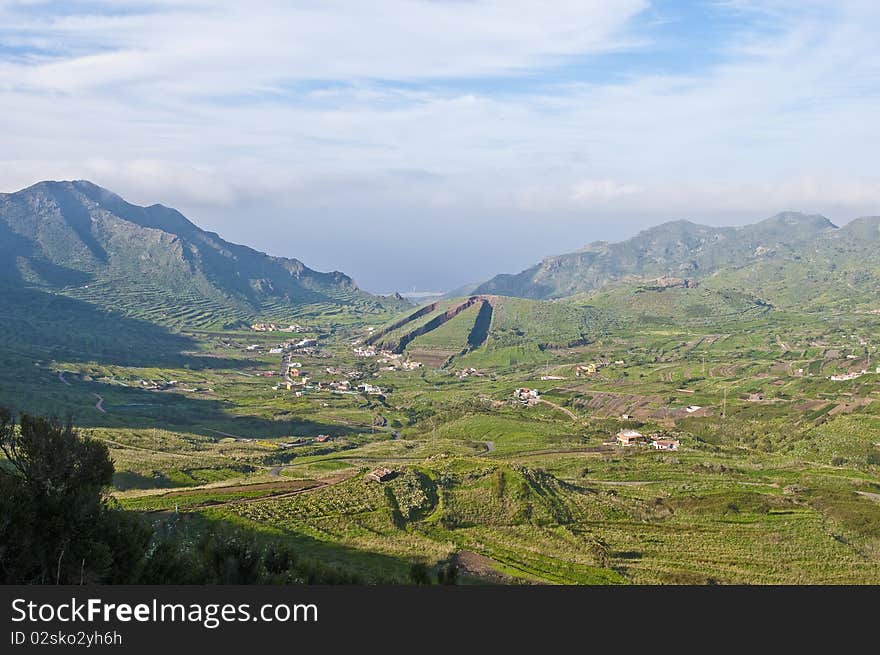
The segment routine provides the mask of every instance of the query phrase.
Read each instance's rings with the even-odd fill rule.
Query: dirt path
[[[64,372],[60,371],[58,373],[58,379],[63,383],[68,386],[71,386],[70,382],[67,381],[64,377]]]
[[[231,500],[224,505],[253,503],[270,498],[273,500],[285,498],[303,493],[310,492],[326,487],[341,483],[356,474],[352,473],[342,476],[337,476],[316,481],[318,483],[288,492],[273,494],[269,496]]]
[[[206,488],[194,488],[168,492],[155,495],[171,497],[183,497],[193,494],[202,494],[207,491],[218,493],[246,493],[256,491],[268,491],[263,496],[238,498],[223,502],[210,502],[194,506],[185,510],[181,510],[182,513],[206,507],[214,508],[238,504],[242,504],[281,499],[331,486],[345,481],[356,475],[355,471],[350,473],[340,474],[316,480],[287,480],[276,482],[231,485],[226,487],[221,486]],[[154,514],[170,513],[168,509],[150,511]],[[271,493],[275,490],[279,493]]]
[[[140,451],[146,453],[153,454],[160,453],[168,457],[188,459],[199,459],[201,455],[184,452],[177,452],[161,450],[132,445],[109,439],[105,437],[97,437],[98,440],[104,443],[115,445],[122,449]]]
[[[856,493],[861,496],[868,498],[876,502],[880,502],[880,494],[876,493],[869,492],[857,491]]]
[[[499,562],[479,553],[465,550],[457,553],[455,557],[455,561],[462,573],[499,584],[510,584],[514,579],[510,576],[503,573],[497,570],[503,565]]]
[[[95,406],[96,409],[102,413],[106,413],[106,411],[103,407],[104,399],[100,394],[95,393],[94,395],[97,399]]]
[[[212,429],[205,428],[206,431],[221,435],[222,436],[237,439],[252,439],[249,437],[245,437],[238,435],[227,433]]]
[[[580,419],[578,416],[568,409],[561,406],[555,403],[542,399],[540,402],[548,405],[568,415],[571,419],[576,421]]]
[[[615,451],[614,446],[590,446],[579,448],[566,448],[548,449],[513,455],[507,458],[511,461],[521,461],[549,456],[562,454],[576,456],[595,458]]]
[[[270,467],[269,474],[270,476],[276,478],[280,478],[281,476],[282,466],[275,466],[271,468]]]

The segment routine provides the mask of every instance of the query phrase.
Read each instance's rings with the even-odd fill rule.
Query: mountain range
[[[44,182],[14,193],[0,194],[0,280],[5,290],[30,289],[62,296],[169,327],[236,327],[255,320],[284,320],[298,316],[305,308],[325,314],[388,315],[410,306],[403,298],[374,296],[358,288],[352,279],[341,272],[317,273],[297,259],[270,256],[248,247],[234,244],[196,226],[178,211],[161,205],[137,206],[88,181]],[[714,294],[737,295],[736,303],[800,310],[847,309],[876,309],[880,283],[880,217],[858,218],[839,228],[824,216],[785,212],[749,226],[713,227],[682,220],[658,225],[620,242],[597,241],[571,253],[549,257],[518,274],[500,274],[483,283],[456,291],[456,295],[501,295],[537,300],[572,299],[581,304],[593,300],[610,309],[624,302],[627,289],[700,287],[700,307]]]
[[[839,228],[824,216],[785,212],[755,224],[738,227],[711,227],[682,220],[666,223],[643,231],[631,239],[615,243],[597,241],[575,252],[550,257],[517,274],[502,274],[474,287],[473,293],[504,295],[535,299],[555,299],[590,294],[620,286],[658,282],[662,285],[705,285],[710,288],[732,290],[748,293],[781,307],[802,308],[876,302],[880,283],[880,217],[859,218]]]
[[[267,316],[280,319],[301,305],[352,306],[367,310],[405,307],[403,299],[375,297],[359,289],[350,277],[338,271],[323,273],[311,269],[296,259],[270,256],[245,246],[234,244],[196,226],[178,211],[159,204],[143,207],[131,204],[112,192],[87,181],[45,181],[14,193],[0,194],[0,278],[5,286],[24,286],[56,292],[116,310],[136,308],[149,319],[157,323],[207,324],[221,314],[241,322]]]

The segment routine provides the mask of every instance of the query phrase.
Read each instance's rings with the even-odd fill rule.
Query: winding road
[[[95,406],[96,409],[102,413],[106,413],[106,411],[103,407],[104,399],[100,394],[95,393],[94,395],[97,399]]]

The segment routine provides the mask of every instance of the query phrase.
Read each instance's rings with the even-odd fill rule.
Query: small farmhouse
[[[652,447],[658,450],[667,450],[671,451],[678,450],[680,445],[680,441],[676,439],[661,438],[659,439],[654,439],[651,443]]]
[[[525,402],[530,402],[535,401],[540,399],[540,394],[539,390],[535,389],[525,388],[520,388],[515,390],[514,397],[519,400]]]
[[[377,482],[384,482],[394,478],[397,474],[396,472],[385,467],[379,467],[368,473],[366,477],[369,480]]]
[[[622,446],[632,446],[644,443],[648,440],[646,438],[641,432],[634,430],[622,430],[617,435],[616,439],[618,444]]]

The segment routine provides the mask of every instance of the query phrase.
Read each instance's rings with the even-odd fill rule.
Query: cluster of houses
[[[294,351],[300,350],[308,348],[316,347],[318,343],[317,339],[311,338],[304,338],[297,342],[289,344],[289,347]]]
[[[379,370],[388,371],[404,370],[408,371],[415,370],[423,366],[421,362],[413,360],[408,360],[403,362],[399,365],[391,364],[383,367]]]
[[[628,447],[645,445],[649,445],[657,450],[667,450],[671,451],[678,450],[680,446],[680,440],[661,434],[656,434],[649,437],[636,430],[630,429],[626,429],[619,431],[616,437],[617,444],[623,447]]]
[[[348,380],[342,380],[338,381],[321,381],[316,384],[319,390],[328,390],[339,393],[353,393],[352,383]]]
[[[177,387],[178,383],[178,380],[162,381],[144,380],[140,380],[139,383],[142,389],[147,390],[156,390],[161,391],[171,389]]]
[[[320,354],[317,347],[318,341],[313,338],[305,338],[295,342],[291,341],[270,347],[268,351],[271,354],[281,354],[285,352],[292,352],[304,354]],[[264,344],[251,344],[245,347],[247,352],[261,352],[264,348]]]
[[[829,379],[832,381],[846,381],[856,379],[868,373],[867,368],[860,371],[845,373],[846,374],[831,375]],[[880,367],[878,367],[878,372],[880,372]]]
[[[595,375],[600,369],[613,365],[624,365],[624,361],[622,360],[611,361],[606,359],[602,359],[586,364],[576,365],[575,372],[576,377],[589,376]]]
[[[405,371],[415,370],[423,366],[422,362],[405,359],[403,354],[399,353],[395,353],[386,349],[378,350],[373,346],[357,346],[353,348],[353,352],[356,356],[365,358],[374,357],[378,357],[377,364],[387,364],[380,369],[384,371],[407,370]]]
[[[306,331],[304,327],[298,324],[292,324],[285,326],[274,323],[255,323],[250,326],[252,331],[261,332],[274,332],[278,331],[293,332],[301,332]]]
[[[361,378],[365,376],[365,373],[359,371],[353,370],[347,371],[341,368],[331,366],[324,369],[325,372],[330,375],[343,375],[349,379],[349,380],[353,380]]]
[[[302,397],[308,389],[315,389],[344,394],[365,393],[369,395],[384,395],[385,391],[378,386],[367,383],[358,385],[354,387],[350,380],[326,381],[318,381],[315,385],[310,384],[310,378],[306,376],[302,376],[298,378],[288,378],[281,384],[271,387],[275,390],[284,389],[294,392],[295,397]]]
[[[311,388],[309,384],[310,380],[309,376],[303,376],[296,378],[286,378],[281,384],[271,387],[275,390],[284,389],[295,392],[296,397],[301,397],[307,388]]]
[[[378,353],[377,349],[372,346],[358,346],[353,349],[354,354],[359,357],[375,357]]]
[[[532,405],[540,402],[540,393],[538,389],[524,388],[519,388],[514,391],[513,395],[515,399],[526,405]]]

